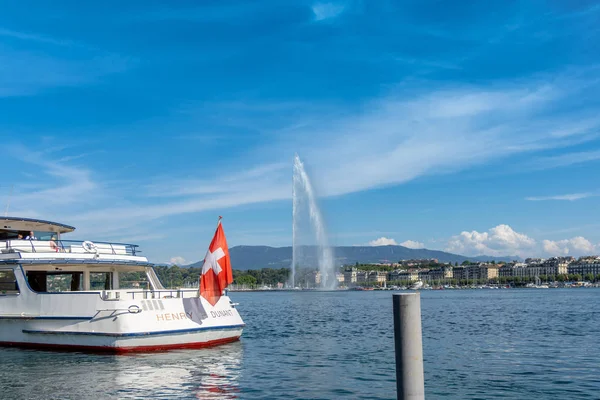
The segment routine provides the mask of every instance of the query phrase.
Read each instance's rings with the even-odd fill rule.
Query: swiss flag
[[[219,217],[218,225],[215,234],[205,257],[202,271],[200,289],[200,294],[213,306],[217,303],[220,298],[223,291],[229,284],[233,282],[233,277],[229,253],[225,235],[221,223],[221,217]]]

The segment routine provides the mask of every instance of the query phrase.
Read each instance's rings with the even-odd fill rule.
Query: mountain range
[[[412,259],[436,259],[440,262],[462,263],[464,261],[510,261],[520,259],[516,256],[509,256],[501,257],[485,256],[469,257],[436,250],[420,249],[413,249],[397,245],[388,245],[386,246],[340,246],[332,248],[336,265],[346,265],[358,263],[389,263]],[[243,270],[267,268],[279,268],[290,267],[292,263],[292,247],[246,246],[242,245],[233,247],[229,249],[233,269]],[[317,250],[316,246],[301,246],[299,252],[302,258],[301,266],[318,266]],[[204,261],[199,261],[185,267],[200,267]]]

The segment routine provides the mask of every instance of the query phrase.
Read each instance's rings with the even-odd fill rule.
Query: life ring
[[[89,241],[84,241],[82,244],[83,249],[87,252],[90,253],[97,253],[97,248],[95,244],[93,242]]]

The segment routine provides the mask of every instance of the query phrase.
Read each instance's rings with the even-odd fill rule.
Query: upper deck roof
[[[75,227],[70,226],[54,222],[36,219],[13,217],[0,217],[0,231],[4,230],[19,231],[33,231],[54,232],[62,234],[71,232],[75,230]]]

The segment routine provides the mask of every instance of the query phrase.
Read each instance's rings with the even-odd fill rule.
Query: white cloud
[[[71,46],[76,44],[72,41],[66,40],[58,40],[48,36],[41,35],[18,31],[11,30],[0,28],[0,36],[27,41],[32,41],[42,43],[55,45],[60,46]]]
[[[525,256],[530,254],[536,245],[536,241],[525,234],[516,232],[508,225],[501,224],[484,232],[472,231],[470,232],[464,231],[450,239],[445,250],[454,253],[469,255],[509,256],[512,255]]]
[[[222,210],[243,205],[262,203],[275,200],[287,199],[291,198],[291,184],[263,188],[256,186],[253,191],[244,191],[242,187],[230,186],[226,192],[207,196],[197,196],[186,199],[178,199],[174,201],[162,201],[158,203],[135,206],[112,208],[97,208],[91,211],[80,213],[72,217],[73,220],[88,224],[99,222],[123,223],[125,221],[136,221],[141,225],[147,221],[163,217],[202,212],[212,210]]]
[[[137,62],[133,59],[100,51],[77,43],[65,40],[57,40],[47,36],[8,30],[0,28],[0,38],[16,39],[20,41],[30,42],[36,45],[54,45],[45,47],[43,52],[28,49],[27,43],[13,48],[6,46],[0,46],[0,97],[28,96],[33,95],[48,89],[59,87],[75,87],[88,85],[105,76],[123,72],[128,70]],[[64,50],[60,47],[69,47],[69,57],[64,57]]]
[[[86,204],[92,196],[101,197],[97,192],[100,185],[92,178],[93,173],[87,168],[59,161],[53,158],[51,153],[60,149],[48,149],[44,152],[32,150],[20,145],[5,145],[7,156],[12,157],[19,161],[23,173],[27,173],[27,168],[32,168],[36,173],[27,180],[27,184],[16,185],[13,195],[18,201],[13,202],[15,207],[24,208],[30,208],[42,210],[58,206],[63,206],[77,204]]]
[[[424,243],[416,241],[411,240],[407,240],[399,244],[402,246],[413,249],[417,249],[424,248]]]
[[[554,168],[578,164],[600,160],[600,151],[590,151],[586,152],[572,152],[550,157],[540,157],[533,160],[530,164],[533,168],[542,169]]]
[[[183,257],[179,256],[175,256],[170,258],[170,264],[175,264],[173,265],[181,266],[186,264],[186,261]]]
[[[339,4],[329,3],[319,3],[312,6],[312,10],[315,16],[315,20],[318,21],[334,18],[341,14],[344,10],[344,6]]]
[[[204,180],[198,179],[178,179],[174,180],[170,178],[160,179],[153,179],[152,183],[146,186],[148,196],[155,197],[187,197],[197,195],[213,195],[252,191],[262,188],[268,188],[276,185],[280,182],[284,182],[289,176],[291,169],[289,164],[281,163],[274,163],[272,164],[266,164],[245,169],[241,172],[220,175],[218,181],[211,179]]]
[[[552,256],[563,256],[570,255],[574,256],[591,255],[600,250],[599,246],[594,245],[588,240],[583,237],[580,236],[569,239],[559,240],[560,241],[543,240],[543,247],[545,254]]]
[[[560,240],[543,240],[539,242],[523,233],[516,232],[509,225],[499,225],[485,232],[465,231],[451,238],[445,250],[451,252],[471,256],[485,255],[494,256],[508,256],[517,255],[523,258],[530,257],[571,256],[593,255],[600,251],[600,245],[595,245],[585,238],[581,236]]]
[[[380,238],[373,240],[369,242],[369,246],[379,246],[396,245],[398,244],[393,238],[381,237]]]
[[[576,193],[561,195],[548,196],[532,197],[526,197],[525,200],[530,201],[542,201],[553,200],[572,201],[598,196],[598,194],[592,193],[586,192],[588,193]]]
[[[233,111],[245,122],[251,121],[254,129],[271,138],[265,147],[256,148],[244,159],[237,160],[237,165],[253,166],[236,173],[227,174],[230,159],[212,167],[221,171],[218,177],[202,178],[206,171],[199,171],[199,178],[182,180],[177,172],[160,177],[149,177],[132,185],[126,185],[135,195],[115,203],[105,202],[106,207],[94,207],[82,212],[74,211],[71,220],[83,225],[115,223],[126,228],[130,224],[141,224],[164,217],[228,208],[291,198],[291,171],[292,155],[297,149],[310,171],[318,196],[334,196],[403,183],[424,175],[443,174],[455,172],[513,154],[567,146],[572,135],[567,136],[555,134],[568,128],[579,117],[570,113],[544,115],[545,110],[551,111],[558,100],[580,94],[579,86],[563,77],[555,79],[553,87],[543,80],[485,89],[469,86],[404,94],[405,88],[394,91],[390,95],[364,105],[361,111],[350,115],[327,104],[323,113],[313,104],[281,104],[274,108],[272,103],[253,103],[252,107],[238,107]],[[234,117],[228,119],[228,124],[236,124]],[[208,110],[210,114],[219,114],[218,110]],[[283,116],[271,119],[268,115]],[[262,121],[271,121],[264,127]],[[371,158],[365,154],[378,154]]]
[[[535,153],[543,150],[560,148],[590,140],[589,131],[592,125],[600,130],[600,119],[591,116],[594,110],[581,110],[552,115],[551,110],[580,93],[588,93],[573,80],[557,78],[556,84],[549,86],[546,82],[534,80],[490,89],[470,86],[437,89],[427,92],[403,87],[363,106],[360,111],[351,115],[330,110],[323,116],[313,112],[303,116],[304,126],[295,120],[289,124],[301,127],[296,129],[293,141],[277,141],[266,151],[273,154],[297,151],[309,167],[319,174],[314,178],[316,190],[323,196],[333,196],[404,183],[422,176],[453,173],[521,153]],[[569,128],[572,135],[560,133]],[[587,125],[576,122],[587,119]]]

